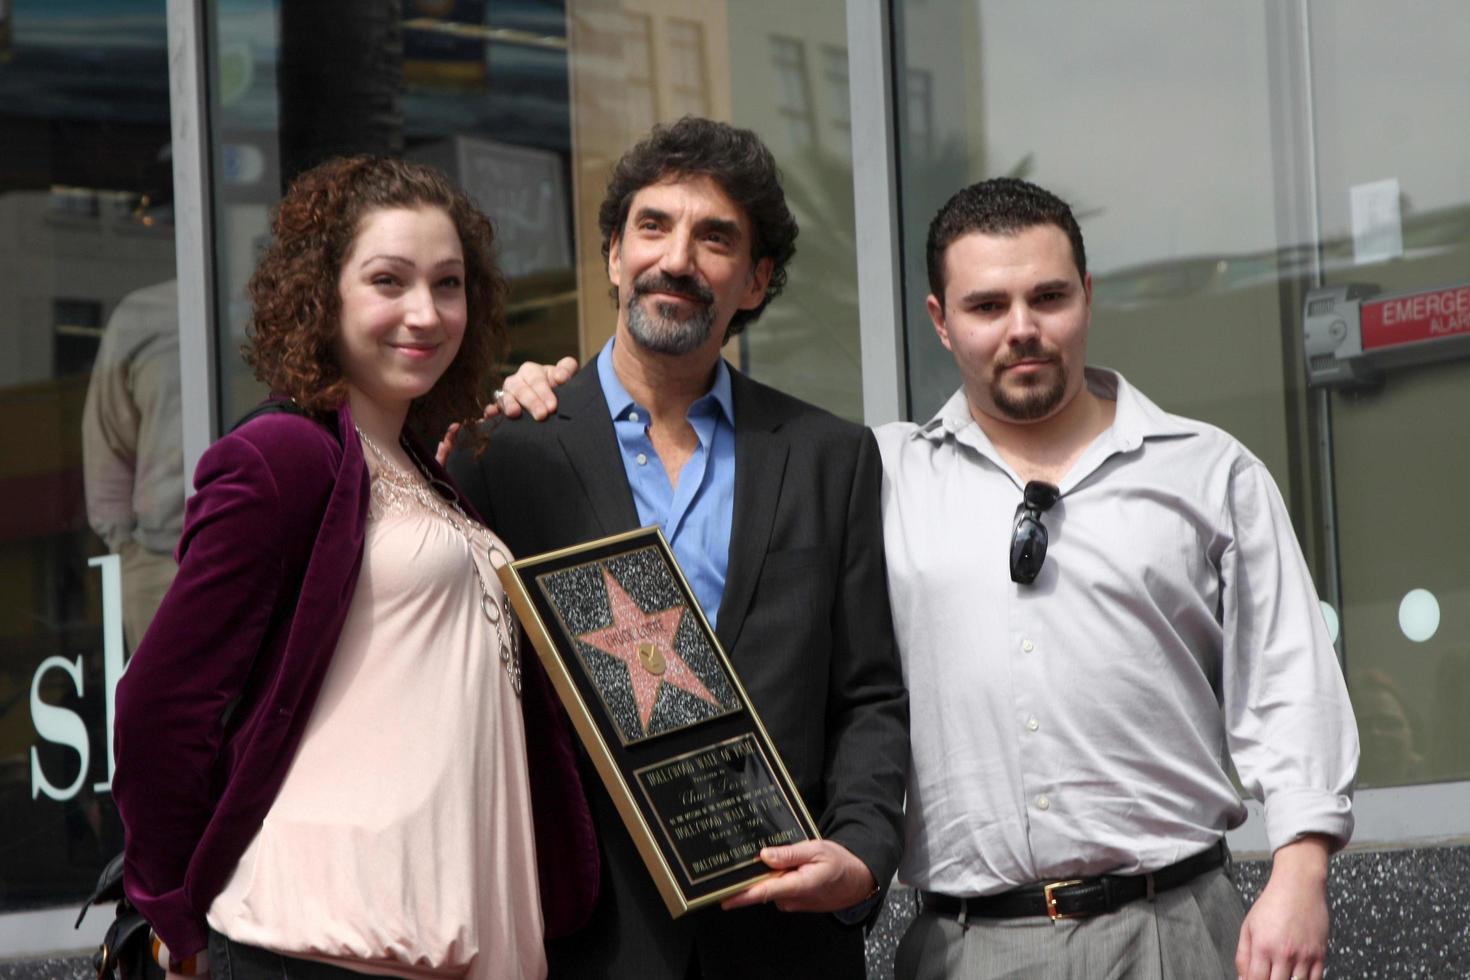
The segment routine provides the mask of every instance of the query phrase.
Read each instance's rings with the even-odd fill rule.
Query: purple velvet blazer
[[[200,460],[178,550],[179,573],[116,690],[116,771],[112,790],[125,827],[125,892],[176,956],[188,956],[207,945],[206,914],[272,805],[313,707],[352,599],[361,565],[370,479],[346,405],[335,416],[340,439],[311,419],[285,412],[262,415],[212,445]],[[523,658],[523,702],[542,901],[548,936],[567,934],[585,922],[597,895],[599,855],[566,720],[534,655]],[[414,447],[439,479],[448,480],[429,455]]]

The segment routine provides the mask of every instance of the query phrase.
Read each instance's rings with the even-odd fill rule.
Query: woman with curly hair
[[[125,890],[154,928],[156,956],[173,973],[212,971],[221,978],[378,976],[505,978],[544,976],[543,932],[567,932],[584,918],[595,892],[597,856],[567,734],[533,657],[522,660],[515,623],[494,569],[509,557],[414,436],[478,414],[482,385],[505,338],[502,277],[495,266],[490,222],[437,171],[393,159],[358,157],[327,162],[295,180],[274,216],[273,237],[249,285],[253,314],[246,357],[276,398],[207,450],[199,464],[178,553],[180,572],[117,689],[115,797],[126,829]]]

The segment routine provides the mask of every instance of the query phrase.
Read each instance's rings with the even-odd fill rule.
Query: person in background
[[[89,524],[114,554],[120,555],[124,634],[129,651],[135,651],[177,571],[173,555],[183,523],[184,501],[177,283],[173,280],[134,290],[122,299],[106,324],[89,381],[82,422],[82,442],[85,497]]]
[[[1389,785],[1424,781],[1428,773],[1418,721],[1398,686],[1390,676],[1381,670],[1371,668],[1360,671],[1354,676],[1351,689],[1361,742],[1361,770],[1374,785]]]
[[[483,382],[504,339],[503,280],[494,263],[491,225],[446,178],[429,168],[386,158],[356,157],[327,162],[295,179],[273,219],[273,237],[249,285],[253,309],[247,360],[277,398],[207,450],[200,461],[179,547],[179,572],[117,690],[117,768],[113,791],[125,827],[125,891],[154,928],[159,962],[175,974],[215,971],[225,978],[354,976],[538,978],[546,972],[542,933],[573,928],[584,918],[597,889],[595,847],[567,733],[534,658],[525,659],[494,567],[510,557],[411,433],[477,414]]]

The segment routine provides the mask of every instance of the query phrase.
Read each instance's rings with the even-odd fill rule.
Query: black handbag
[[[103,868],[94,891],[83,904],[74,927],[79,929],[89,908],[93,905],[115,902],[115,916],[93,958],[93,965],[99,980],[163,980],[165,972],[155,961],[151,948],[149,923],[127,898],[123,888],[123,855],[120,853]]]

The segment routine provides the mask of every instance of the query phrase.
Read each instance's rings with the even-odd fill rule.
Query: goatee
[[[709,289],[692,277],[684,276],[677,277],[654,271],[635,280],[627,305],[627,325],[630,334],[639,345],[653,352],[671,355],[682,355],[698,349],[706,342],[714,326],[714,298]],[[656,292],[682,296],[694,305],[693,310],[681,318],[679,303],[654,302],[650,312],[641,300],[647,295]]]
[[[1033,421],[1047,416],[1061,404],[1066,392],[1068,377],[1066,369],[1054,352],[1045,351],[1038,343],[1014,352],[996,370],[991,383],[991,397],[996,409],[1015,421]],[[1019,377],[1007,374],[1006,369],[1021,361],[1035,358],[1047,358],[1047,368],[1029,376]]]

